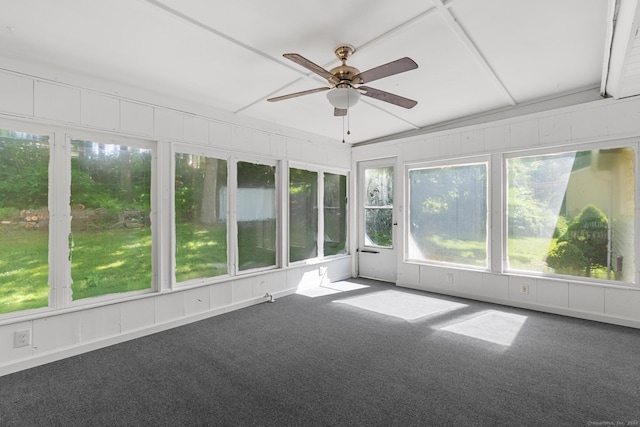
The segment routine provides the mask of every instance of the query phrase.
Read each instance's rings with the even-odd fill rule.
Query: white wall
[[[397,167],[404,171],[404,165],[425,161],[455,159],[479,155],[489,155],[492,167],[501,168],[503,153],[538,147],[552,147],[573,144],[606,142],[620,140],[637,144],[640,139],[640,97],[623,100],[602,99],[598,101],[482,123],[469,125],[409,138],[370,145],[354,147],[352,154],[353,168],[361,161],[397,155]],[[499,174],[493,174],[490,186],[492,196],[490,232],[491,252],[491,264],[488,272],[427,263],[407,263],[399,253],[397,264],[397,284],[401,286],[526,308],[607,322],[640,328],[640,277],[636,271],[635,285],[598,284],[506,273],[502,271],[502,254],[500,250],[503,228],[501,222],[503,215],[500,197],[502,193]],[[637,163],[635,169],[635,186],[639,189],[640,175]],[[637,229],[640,202],[636,193],[635,208]],[[405,183],[397,183],[398,193],[406,194]],[[529,294],[519,292],[522,284],[529,284]],[[635,265],[640,265],[640,255],[636,246]],[[399,233],[401,238],[398,247],[404,247],[403,233]],[[398,219],[401,227],[405,225],[405,217]],[[452,274],[453,282],[447,281],[447,274]]]
[[[219,149],[239,156],[248,155],[255,159],[273,159],[282,161],[283,168],[291,161],[346,171],[350,170],[350,148],[322,137],[274,127],[267,123],[245,120],[206,109],[194,108],[198,114],[185,111],[183,102],[163,98],[161,105],[6,70],[0,70],[0,128],[18,131],[52,134],[57,137],[66,133],[88,132],[111,139],[134,138],[158,142],[159,210],[159,242],[170,242],[170,202],[171,174],[169,169],[172,144],[188,144]],[[160,244],[159,291],[143,295],[120,297],[107,302],[70,306],[60,310],[46,309],[0,316],[0,375],[5,374],[237,309],[266,301],[265,293],[272,293],[276,298],[294,292],[300,287],[310,287],[351,277],[352,260],[350,256],[337,257],[310,264],[299,264],[256,274],[243,275],[189,287],[173,287],[170,279],[171,249],[168,244]],[[30,328],[32,336],[32,346],[14,348],[14,331]],[[158,94],[149,94],[148,99],[157,100]]]

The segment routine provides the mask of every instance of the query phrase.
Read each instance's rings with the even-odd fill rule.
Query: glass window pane
[[[49,146],[48,137],[0,129],[0,313],[44,307],[48,305],[48,258],[49,220],[48,197]]]
[[[262,268],[276,265],[276,193],[275,189],[276,175],[276,167],[272,166],[245,162],[237,162],[237,216],[238,238],[238,270],[246,270],[256,268]]]
[[[175,273],[177,282],[182,282],[190,279],[212,277],[227,274],[227,161],[219,159],[189,154],[177,153],[175,157],[175,187],[176,269]]]
[[[364,171],[365,186],[366,190],[364,204],[365,226],[365,244],[368,246],[389,247],[393,246],[392,230],[393,226],[393,167],[384,167],[380,168],[371,168]]]
[[[71,172],[72,258],[71,264],[73,300],[108,294],[147,289],[152,285],[151,229],[150,224],[151,166],[151,150],[122,145],[76,140],[72,140]]]
[[[324,175],[324,255],[327,256],[346,253],[346,236],[347,232],[346,223],[347,219],[346,202],[347,181],[345,175],[326,173]]]
[[[317,172],[308,171],[302,169],[290,168],[289,191],[289,258],[291,262],[317,257],[318,253],[317,247],[318,227],[318,208],[317,204],[318,194],[318,190],[317,185],[318,181]]]
[[[617,280],[632,282],[635,274],[634,233],[634,151],[631,147],[611,149],[602,149],[538,156],[514,158],[507,161],[508,182],[508,268],[520,270]]]
[[[487,165],[483,163],[448,167],[439,167],[409,170],[410,197],[409,226],[408,259],[436,261],[487,267]]]

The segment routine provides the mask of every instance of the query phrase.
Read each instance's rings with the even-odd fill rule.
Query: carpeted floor
[[[272,304],[266,303],[0,378],[0,426],[476,426],[553,426],[640,425],[640,331],[632,329],[407,290],[374,281],[358,279],[334,284],[327,288],[282,298]]]

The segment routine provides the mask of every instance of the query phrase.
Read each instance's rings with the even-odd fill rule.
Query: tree
[[[553,268],[567,268],[571,269],[584,268],[586,276],[590,276],[590,271],[594,268],[607,266],[608,246],[608,220],[606,216],[600,209],[593,205],[588,205],[572,220],[566,231],[558,240],[558,244],[548,252],[547,265]]]
[[[207,225],[212,225],[216,223],[218,219],[216,206],[218,193],[217,189],[218,159],[207,157],[205,158],[204,179],[201,196],[200,215],[200,223]]]

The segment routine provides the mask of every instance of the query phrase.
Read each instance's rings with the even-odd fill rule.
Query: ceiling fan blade
[[[373,88],[364,86],[360,86],[356,89],[362,91],[362,95],[370,97],[375,99],[393,104],[402,107],[409,109],[413,107],[417,104],[417,101],[402,97],[398,95]]]
[[[336,79],[331,73],[318,65],[305,58],[298,54],[292,53],[283,54],[284,57],[307,69],[328,80],[332,81]]]
[[[418,68],[418,65],[411,59],[407,57],[402,58],[360,73],[351,79],[355,82],[368,83],[372,81]]]
[[[321,88],[317,88],[303,91],[289,94],[271,98],[268,98],[267,101],[272,102],[274,102],[284,100],[301,96],[319,92],[329,90],[332,88],[328,87],[319,87]]]
[[[346,116],[347,114],[347,109],[344,109],[334,108],[334,116],[337,117]]]

